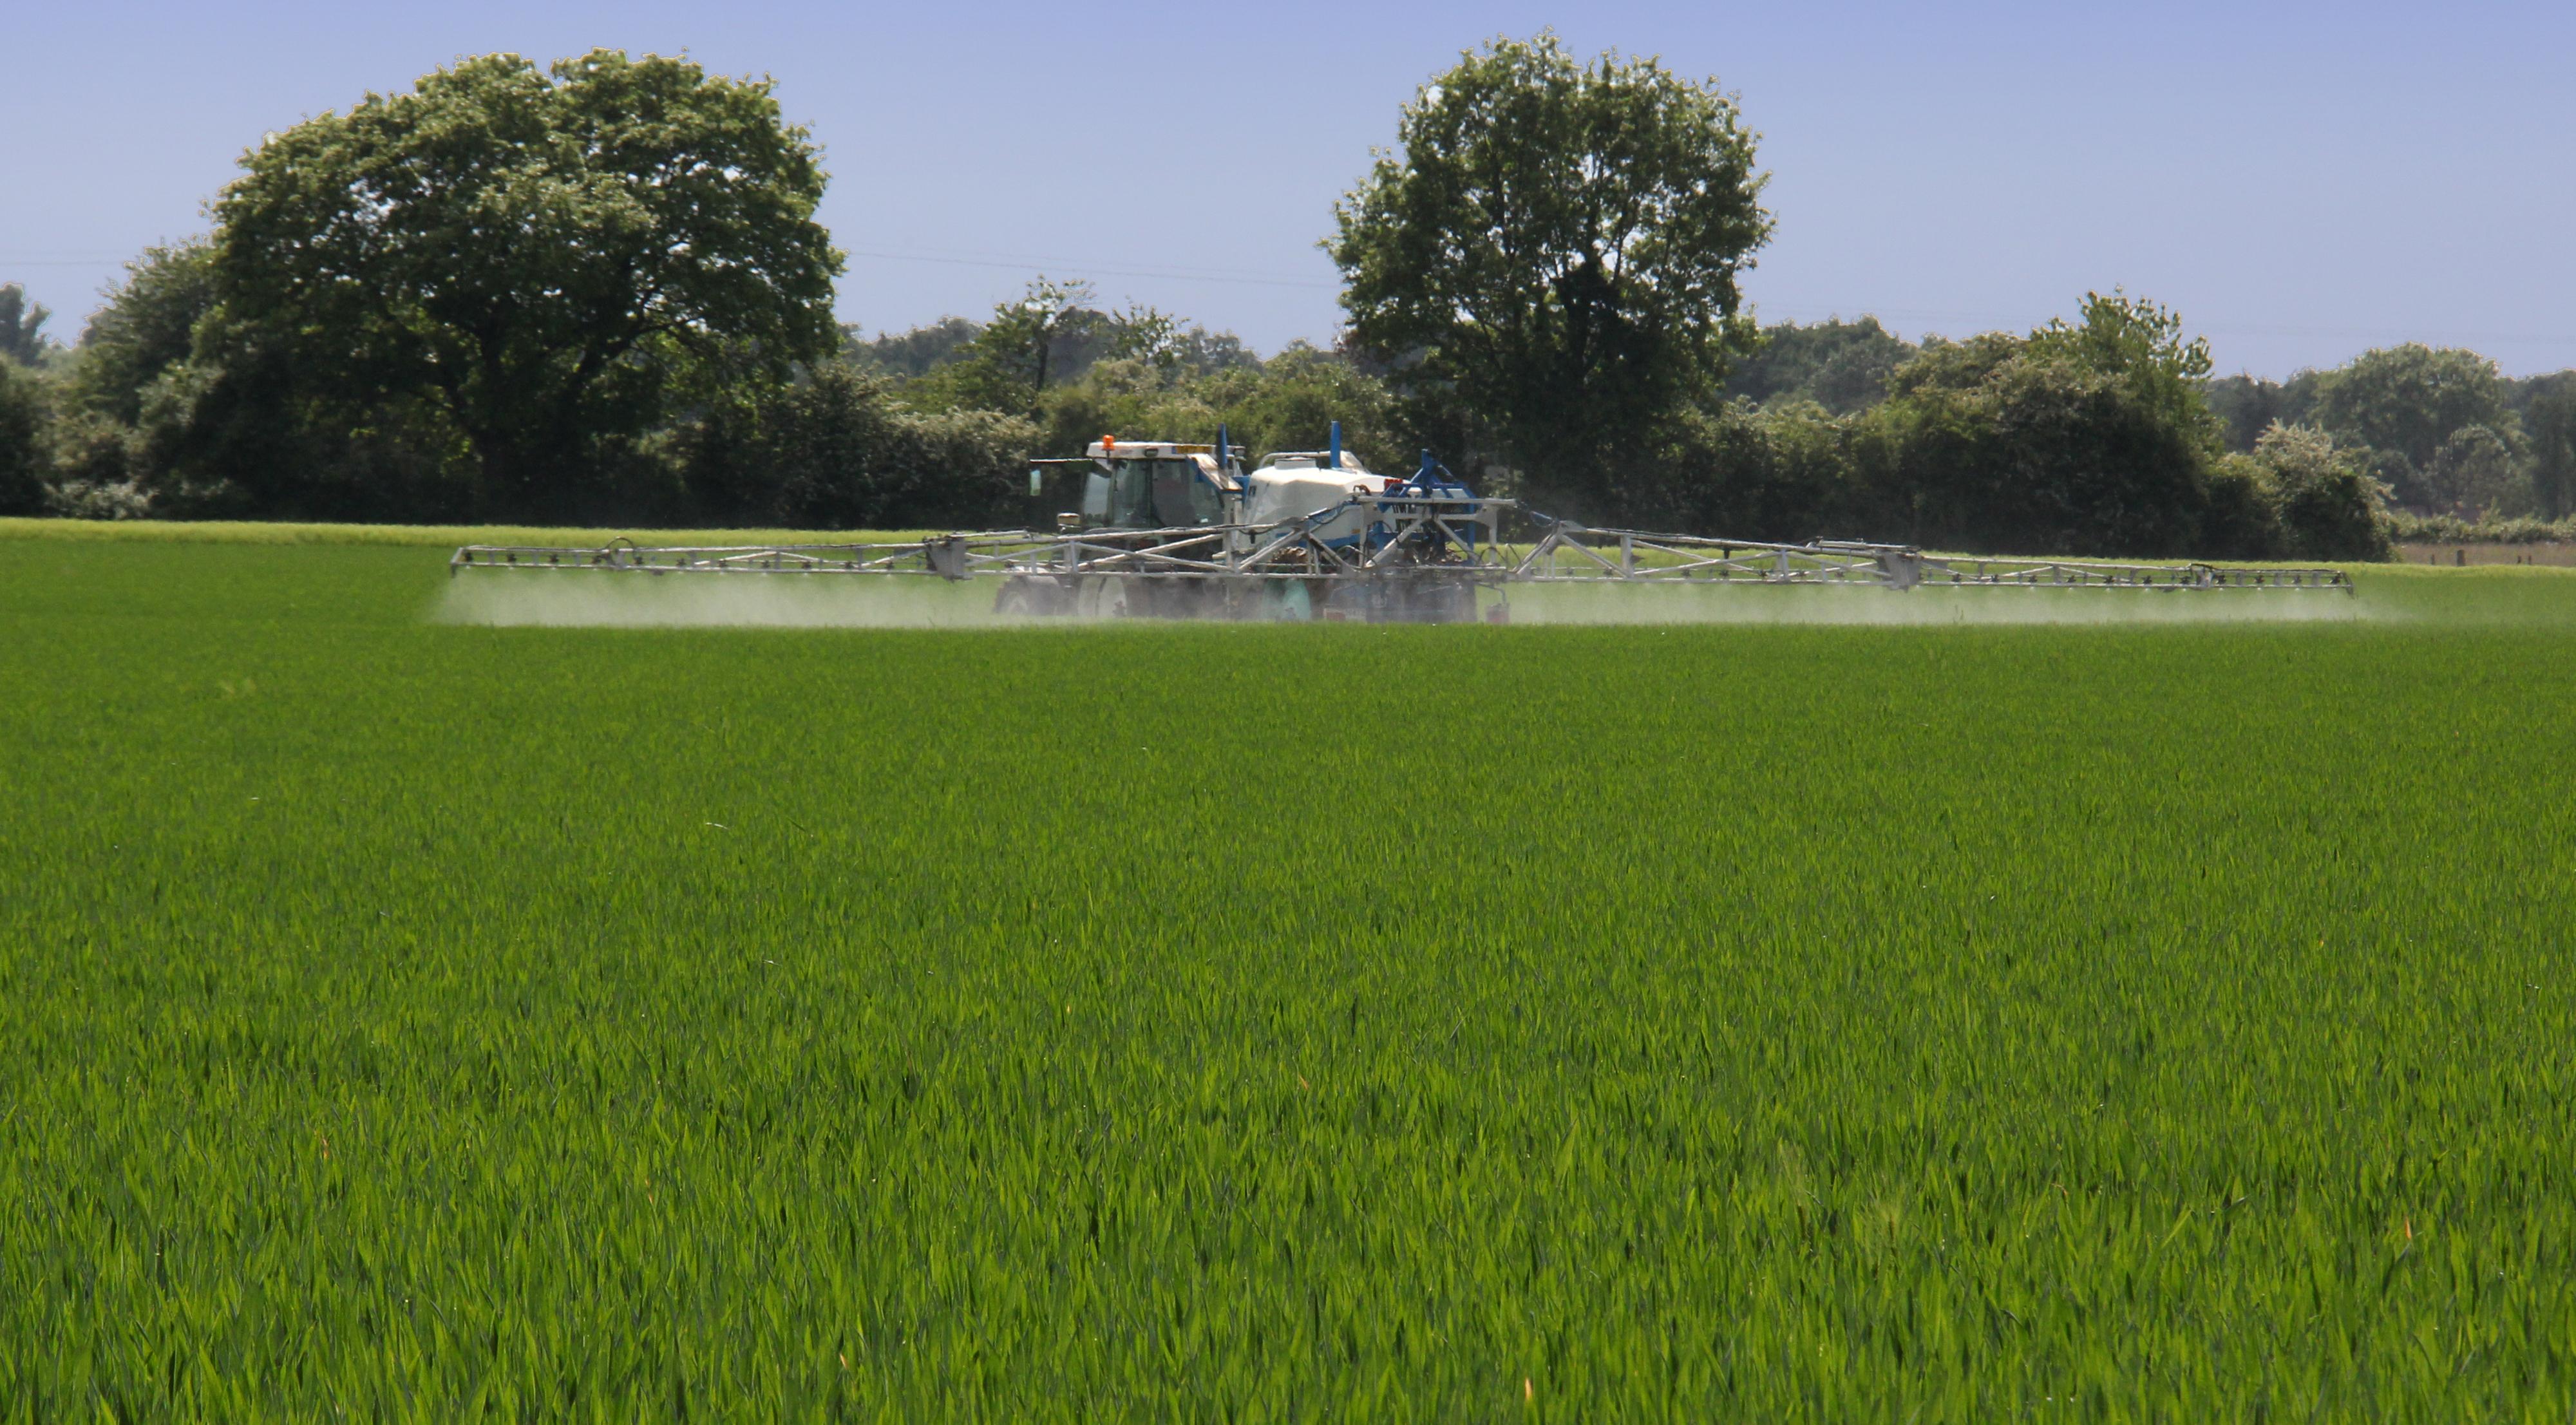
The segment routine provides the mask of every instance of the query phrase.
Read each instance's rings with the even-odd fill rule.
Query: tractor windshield
[[[1217,522],[1223,514],[1219,493],[1202,478],[1195,462],[1186,458],[1119,460],[1113,484],[1109,523],[1125,527],[1193,527]]]

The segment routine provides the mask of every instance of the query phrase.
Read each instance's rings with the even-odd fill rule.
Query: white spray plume
[[[2055,588],[1925,586],[1901,591],[1870,587],[1676,583],[1659,585],[1578,585],[1528,586],[1510,591],[1511,621],[1517,624],[1660,625],[1723,624],[1880,626],[2201,624],[2208,623],[2347,623],[2388,616],[2364,598],[2329,589],[2152,589],[2121,587]]]
[[[1841,625],[1845,626],[2263,624],[2413,620],[2423,612],[2334,590],[2198,590],[1971,588],[1926,587],[1908,591],[1855,587],[1666,584],[1657,586],[1523,585],[1508,587],[1509,621],[1517,625]],[[985,628],[1063,626],[1084,620],[997,613],[995,582],[796,574],[648,575],[626,573],[477,571],[450,580],[429,617],[440,623],[498,626],[587,627]],[[1487,590],[1479,606],[1490,611],[1497,595]]]
[[[958,585],[927,578],[818,574],[649,574],[583,571],[469,572],[450,580],[432,615],[433,621],[457,624],[560,627],[997,627],[1036,621],[992,611],[997,585],[982,580]]]

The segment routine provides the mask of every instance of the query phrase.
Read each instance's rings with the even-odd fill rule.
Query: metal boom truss
[[[1790,544],[1587,527],[1568,521],[1542,520],[1536,542],[1515,547],[1500,540],[1500,523],[1512,501],[1391,491],[1271,525],[955,533],[909,541],[727,547],[645,547],[623,538],[600,547],[465,546],[450,561],[451,575],[470,570],[621,571],[661,575],[739,573],[1002,579],[1001,607],[1033,612],[1252,613],[1287,584],[1321,592],[1327,603],[1372,618],[1473,618],[1475,590],[1523,584],[1832,584],[1904,590],[1925,586],[2201,590],[2353,590],[2350,576],[2338,570],[1929,555],[1911,546],[1839,541]]]

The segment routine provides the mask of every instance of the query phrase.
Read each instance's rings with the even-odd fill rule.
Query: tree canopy
[[[2534,493],[2541,515],[2553,519],[2565,517],[2576,504],[2576,372],[2560,372],[2538,380],[2522,419],[2529,445]]]
[[[29,300],[22,285],[11,283],[0,286],[0,356],[27,365],[37,365],[47,357],[51,344],[41,331],[51,315],[49,308]]]
[[[2508,409],[2506,387],[2493,361],[2472,351],[2409,344],[2367,352],[2328,377],[2318,393],[2316,413],[2325,427],[2343,431],[2377,449],[2404,455],[2418,470],[2432,465],[2445,441],[2465,426],[2501,427]]]
[[[0,360],[0,515],[34,514],[44,507],[51,452],[47,393],[35,374],[22,370],[14,360]]]
[[[490,494],[503,506],[543,506],[548,478],[583,461],[597,437],[639,431],[659,419],[670,394],[709,372],[745,370],[783,376],[793,363],[828,356],[839,343],[830,303],[840,258],[813,217],[825,177],[805,132],[782,121],[768,84],[712,77],[688,61],[599,51],[543,69],[513,54],[470,59],[422,79],[412,93],[378,96],[275,135],[244,159],[245,172],[215,204],[217,288],[230,319],[259,342],[308,362],[342,395],[364,402],[429,397],[473,447]]]
[[[1932,346],[1896,374],[1894,392],[1866,425],[1862,456],[1890,514],[1903,521],[1885,534],[1937,547],[2020,553],[2081,548],[2108,554],[2157,557],[2192,553],[2208,535],[2209,469],[2217,451],[2205,414],[2196,419],[2157,400],[2158,378],[2123,364],[2121,344],[2060,329],[2019,337],[2001,333]]]
[[[1848,415],[1881,401],[1893,372],[1920,352],[1918,347],[1888,332],[1873,315],[1850,321],[1838,319],[1806,325],[1788,322],[1762,327],[1758,346],[1734,362],[1725,385],[1726,393],[1760,403],[1788,400],[1809,400],[1837,415]]]
[[[1398,144],[1338,206],[1328,250],[1343,272],[1352,341],[1386,361],[1417,396],[1453,400],[1465,417],[1496,432],[1507,457],[1526,466],[1531,489],[1597,507],[1616,503],[1621,453],[1645,448],[1658,424],[1716,388],[1731,350],[1749,344],[1737,281],[1772,231],[1755,166],[1755,135],[1717,84],[1682,79],[1654,60],[1605,55],[1585,65],[1545,33],[1531,41],[1498,40],[1435,78],[1401,112]]]
[[[2170,309],[2115,289],[2111,294],[2088,292],[2079,324],[2055,318],[2030,336],[2030,352],[2043,359],[2061,359],[2123,382],[2136,398],[2196,439],[2215,441],[2222,435],[2199,388],[2213,367],[2206,338],[2186,336],[2181,316]]]
[[[2509,463],[2514,434],[2506,384],[2493,361],[2469,350],[2431,348],[2411,343],[2369,352],[2316,381],[2312,418],[2320,425],[2374,451],[2380,473],[2407,503],[2423,508],[2482,509],[2506,493],[2506,483],[2497,473],[2498,462]]]
[[[1297,343],[1264,360],[1237,339],[1132,301],[1112,309],[1087,283],[1039,280],[987,313],[861,339],[829,310],[839,259],[814,217],[825,178],[807,135],[785,122],[765,82],[710,77],[688,62],[599,52],[542,68],[512,54],[472,59],[265,140],[213,208],[213,233],[144,252],[67,351],[20,289],[0,284],[0,508],[61,514],[369,520],[999,526],[1051,519],[1055,494],[1030,495],[1028,456],[1072,454],[1097,436],[1208,441],[1222,425],[1255,454],[1317,446],[1332,421],[1375,469],[1402,470],[1429,448],[1485,491],[1586,520],[1756,538],[1871,537],[2034,554],[2369,557],[2387,547],[2389,497],[2415,517],[2562,516],[2576,500],[2576,373],[2509,381],[2479,354],[2403,345],[2284,380],[2211,376],[2209,352],[2174,311],[2116,289],[2033,331],[1908,342],[1870,317],[1754,329],[1736,285],[1771,232],[1751,129],[1717,85],[1615,54],[1579,61],[1545,34],[1465,54],[1404,107],[1398,138],[1335,208],[1326,247],[1345,274],[1349,328],[1330,348]]]
[[[108,293],[108,300],[90,320],[80,337],[81,364],[72,384],[83,407],[130,425],[140,420],[145,391],[165,373],[192,356],[197,325],[215,305],[213,253],[209,243],[199,241],[151,248],[127,266],[125,279]]]

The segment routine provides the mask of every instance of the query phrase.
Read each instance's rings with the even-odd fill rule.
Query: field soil
[[[664,627],[480,622],[453,614],[442,546],[0,539],[0,1418],[531,1419],[2562,1419],[2576,1393],[2576,860],[2576,574],[2370,568],[2320,616],[2039,622],[1806,616],[1647,626]]]

